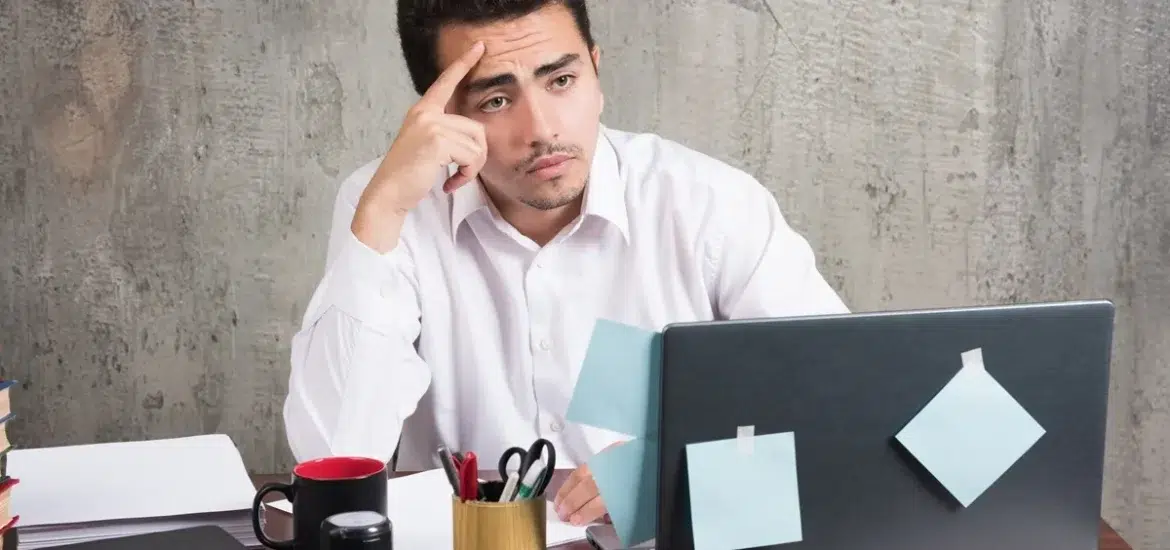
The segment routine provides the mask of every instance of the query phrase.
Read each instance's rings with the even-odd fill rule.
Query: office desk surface
[[[265,512],[266,531],[275,538],[289,538],[291,531],[291,518],[285,513],[270,509]],[[1099,550],[1134,550],[1103,519],[1100,524]],[[289,475],[254,475],[251,479],[257,488],[264,483],[272,481],[288,482]],[[547,490],[548,498],[552,498],[569,472],[565,470],[558,470]],[[592,550],[591,545],[584,541],[579,541],[553,547],[560,550]],[[498,474],[494,470],[481,472],[481,479],[491,479],[498,478]],[[265,500],[278,500],[284,498],[277,493],[270,493]]]

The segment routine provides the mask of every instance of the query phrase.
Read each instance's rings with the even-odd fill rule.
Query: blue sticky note
[[[661,360],[661,334],[628,325],[602,319],[595,325],[566,414],[567,420],[638,437],[652,436],[657,433]]]
[[[656,441],[632,440],[600,452],[588,461],[588,465],[619,539],[625,546],[634,546],[655,537],[657,512],[657,468],[658,446]]]
[[[986,371],[980,348],[961,354],[963,366],[947,385],[900,431],[896,438],[965,508],[995,482],[1038,441],[1045,431],[1035,419]]]
[[[690,444],[686,445],[686,464],[689,492],[693,541],[695,550],[734,550],[790,543],[803,540],[794,437],[793,432],[787,432]]]

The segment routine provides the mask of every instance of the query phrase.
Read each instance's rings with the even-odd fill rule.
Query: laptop
[[[799,540],[761,547],[788,550],[970,550],[1097,549],[1100,515],[1114,307],[1109,301],[1065,302],[869,313],[777,319],[699,322],[670,325],[663,330],[657,537],[638,548],[695,549],[687,481],[686,444],[736,437],[738,426],[754,426],[755,435],[792,432],[796,458],[801,531]],[[1041,426],[1045,433],[990,487],[965,507],[894,437],[960,371],[962,353],[979,348],[987,371]],[[611,526],[593,526],[586,534],[600,550],[623,549]]]

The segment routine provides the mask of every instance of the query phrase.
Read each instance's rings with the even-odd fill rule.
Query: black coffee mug
[[[317,550],[320,543],[322,523],[325,519],[344,512],[361,511],[372,511],[383,515],[387,513],[387,477],[385,464],[377,459],[356,457],[327,457],[304,462],[294,467],[291,483],[267,483],[261,487],[254,498],[251,518],[256,538],[266,547],[278,550]],[[287,540],[273,540],[264,533],[260,523],[260,516],[263,499],[268,492],[282,493],[292,505],[293,537]]]

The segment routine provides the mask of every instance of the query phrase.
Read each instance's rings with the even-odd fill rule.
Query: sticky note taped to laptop
[[[693,543],[696,550],[736,550],[796,542],[803,540],[794,434],[790,432],[755,436],[753,429],[741,429],[737,438],[687,444],[686,457]]]
[[[964,507],[968,507],[990,487],[1040,439],[1046,431],[985,368],[981,348],[961,353],[962,367],[947,385],[897,434],[896,438]]]
[[[657,468],[658,446],[656,440],[635,439],[602,451],[587,462],[619,539],[624,545],[632,547],[655,537],[657,510]]]
[[[603,319],[596,322],[566,415],[569,421],[609,430],[637,437],[652,437],[657,433],[659,400],[658,393],[661,364],[661,333],[646,330],[633,326]]]

